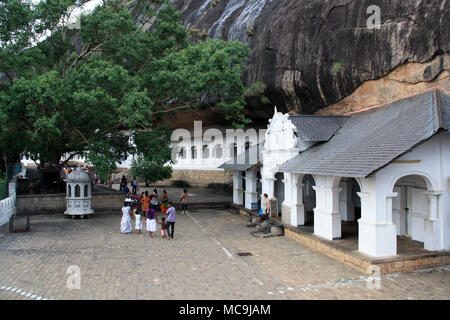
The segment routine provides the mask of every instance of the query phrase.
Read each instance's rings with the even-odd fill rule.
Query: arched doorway
[[[284,174],[280,172],[279,172],[275,174],[274,191],[274,196],[277,200],[278,208],[278,217],[281,217],[281,212],[282,204],[285,198],[285,191],[284,178]]]
[[[339,196],[339,210],[341,217],[341,238],[354,238],[357,242],[358,236],[358,221],[361,217],[361,200],[358,194],[361,190],[360,186],[357,180],[353,178],[341,178],[339,185],[341,189]]]
[[[392,222],[395,224],[397,233],[397,252],[404,252],[415,248],[423,249],[426,235],[425,228],[425,220],[430,218],[430,213],[429,198],[426,191],[432,186],[427,178],[419,175],[408,175],[400,178],[395,183],[392,191],[398,195],[392,199]]]
[[[306,219],[305,226],[308,225],[314,225],[314,211],[313,211],[316,206],[316,194],[314,188],[313,190],[313,186],[315,186],[315,181],[312,175],[307,174],[303,176],[302,183],[304,186],[302,190],[303,194],[303,201],[305,209]]]

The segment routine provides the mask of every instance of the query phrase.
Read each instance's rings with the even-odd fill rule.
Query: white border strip
[[[33,292],[28,292],[24,290],[10,286],[0,284],[0,290],[6,291],[11,293],[20,294],[20,295],[33,300],[51,300],[51,299],[41,296],[37,294],[31,293]]]

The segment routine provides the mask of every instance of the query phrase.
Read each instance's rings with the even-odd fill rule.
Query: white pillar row
[[[398,195],[397,193],[386,193],[377,195],[376,191],[376,182],[375,178],[366,178],[360,180],[363,192],[358,193],[361,199],[361,218],[359,222],[358,250],[364,253],[376,257],[393,256],[397,254],[397,232],[396,227],[392,222],[392,199]]]
[[[314,234],[330,240],[333,240],[341,238],[341,216],[339,212],[339,194],[342,189],[335,186],[339,180],[339,177],[327,176],[316,176],[316,186],[312,186],[316,193],[316,208],[314,208]]]
[[[242,171],[233,171],[233,203],[239,205],[244,205],[243,201],[244,201],[243,193],[242,176]]]
[[[303,202],[303,189],[305,185],[302,183],[304,175],[298,174],[293,174],[292,179],[291,188],[288,190],[291,190],[290,203],[290,225],[297,227],[297,226],[306,224],[306,213],[305,206]]]
[[[257,186],[257,172],[252,170],[253,171],[248,171],[246,172],[245,181],[245,206],[247,209],[251,209],[251,203],[256,202],[258,201]]]
[[[355,211],[353,200],[352,188],[353,184],[352,181],[341,181],[340,186],[342,189],[339,196],[339,209],[341,216],[341,220],[344,221],[354,221],[355,219]]]
[[[443,193],[440,191],[425,191],[424,194],[428,195],[429,203],[429,218],[424,220],[424,248],[427,250],[444,250],[443,242],[440,225],[442,223],[439,218],[438,205],[438,197]]]

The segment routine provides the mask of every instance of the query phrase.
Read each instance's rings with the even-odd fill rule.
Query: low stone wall
[[[171,185],[175,181],[184,181],[188,183],[193,187],[206,187],[210,184],[220,184],[231,185],[233,176],[232,175],[232,171],[226,170],[194,170],[174,169],[171,178],[157,183],[155,185],[163,186]]]
[[[46,195],[25,195],[17,196],[17,215],[24,214],[65,214],[66,206],[65,194],[48,194]],[[95,211],[116,211],[122,208],[125,197],[125,193],[106,189],[93,193],[92,206]]]
[[[285,226],[285,236],[289,237],[314,250],[316,250],[334,259],[352,267],[361,272],[370,275],[371,271],[370,267],[375,267],[379,268],[381,274],[387,274],[401,272],[411,271],[424,268],[436,267],[450,264],[450,251],[430,252],[430,253],[404,257],[403,256],[387,259],[372,259],[368,258],[364,255],[355,253],[351,251],[345,250],[318,238],[316,236],[297,232],[288,226]]]

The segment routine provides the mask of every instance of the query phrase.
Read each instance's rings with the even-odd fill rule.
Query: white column
[[[242,176],[242,172],[240,171],[233,171],[233,203],[240,205],[243,205],[243,193]]]
[[[291,220],[291,209],[292,197],[293,185],[294,181],[293,176],[295,174],[289,173],[284,173],[284,200],[282,204],[281,205],[281,214],[282,222],[286,224],[290,224]]]
[[[339,209],[341,216],[342,221],[354,221],[355,219],[354,205],[353,200],[352,187],[353,183],[350,181],[342,181],[340,185],[342,189],[339,198]]]
[[[245,181],[245,206],[247,209],[251,209],[251,203],[256,202],[258,201],[257,186],[257,173],[254,171],[248,171],[246,172]]]
[[[364,192],[357,193],[361,199],[361,218],[359,222],[358,250],[364,253],[376,257],[393,256],[397,254],[397,243],[396,228],[392,221],[392,198],[398,195],[395,193],[388,194],[376,189],[376,182],[374,178],[361,179]]]
[[[444,249],[442,245],[443,242],[441,238],[442,236],[440,230],[441,230],[440,225],[441,222],[439,218],[438,207],[438,197],[443,193],[440,191],[425,191],[424,194],[428,195],[429,203],[429,218],[424,220],[424,248],[427,250],[442,250]]]
[[[270,199],[274,197],[274,183],[276,179],[271,177],[264,177],[263,175],[262,180],[262,193],[261,198],[262,200],[264,195],[266,192],[269,198]]]
[[[303,188],[306,186],[302,183],[303,175],[294,174],[293,177],[291,200],[290,213],[291,211],[290,220],[290,224],[296,227],[300,225],[306,225],[306,211],[305,206],[303,202]]]
[[[339,211],[339,195],[341,188],[332,187],[334,181],[337,177],[319,177],[316,182],[318,184],[312,188],[316,191],[316,207],[314,210],[314,234],[330,240],[333,240],[341,238],[341,217]]]
[[[401,187],[394,187],[394,192],[400,195],[392,199],[392,220],[396,227],[396,231],[398,236],[404,235],[406,231],[405,228],[406,224],[405,223],[406,214],[402,214],[401,199],[402,201],[403,196]]]

